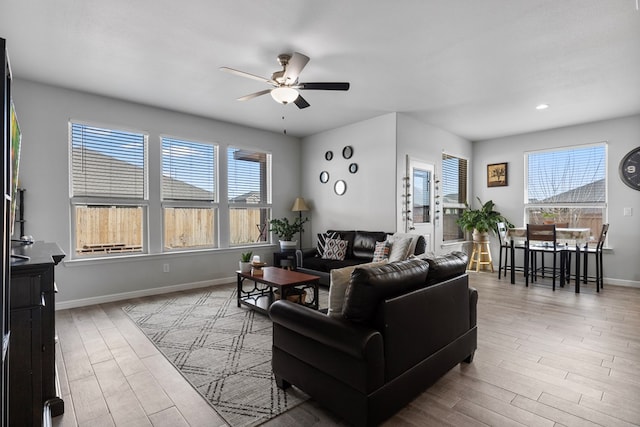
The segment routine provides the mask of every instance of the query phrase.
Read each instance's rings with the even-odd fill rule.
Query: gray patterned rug
[[[235,285],[223,285],[206,288],[130,300],[123,308],[128,315],[165,356],[231,426],[250,426],[260,424],[305,401],[309,398],[299,390],[292,387],[285,392],[277,387],[271,369],[272,324],[268,316],[237,306]],[[326,307],[327,291],[321,288],[321,307]]]

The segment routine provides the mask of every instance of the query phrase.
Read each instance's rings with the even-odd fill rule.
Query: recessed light
[[[547,104],[540,104],[535,107],[538,110],[543,110],[549,108],[549,105]]]

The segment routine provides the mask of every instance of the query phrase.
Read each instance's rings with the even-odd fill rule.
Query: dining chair
[[[537,269],[537,255],[553,254],[553,266],[551,270],[552,288],[555,292],[556,284],[556,277],[560,277],[560,286],[564,285],[564,276],[566,256],[566,246],[557,244],[556,231],[556,224],[527,224],[527,239],[525,243],[525,255],[524,259],[525,267],[525,283],[528,288],[530,275],[532,280],[536,282],[538,270],[543,274],[547,271]],[[557,263],[559,255],[560,263],[559,269]]]
[[[507,227],[505,222],[498,222],[496,225],[500,242],[499,263],[498,276],[499,280],[504,269],[504,276],[507,277],[507,272],[510,267],[509,263],[511,248],[509,239],[507,237]],[[525,269],[521,266],[515,266],[515,256],[511,258],[511,264],[514,264],[514,270],[518,271],[522,271]],[[521,243],[514,243],[514,249],[524,250],[524,245]],[[503,261],[503,251],[504,253],[504,264]]]
[[[609,224],[603,224],[597,241],[591,242],[592,246],[588,241],[581,249],[581,253],[583,254],[583,283],[587,284],[589,279],[596,281],[596,292],[603,288],[603,279],[604,275],[603,270],[603,248],[608,232]],[[595,263],[595,276],[588,276],[588,263],[589,255],[594,255]],[[576,248],[569,246],[568,251],[567,270],[570,269],[572,253],[576,252]]]

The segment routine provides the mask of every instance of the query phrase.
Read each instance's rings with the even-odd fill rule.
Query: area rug
[[[165,356],[231,426],[251,426],[260,424],[292,408],[308,399],[307,395],[294,387],[289,388],[286,392],[277,387],[271,369],[272,324],[268,316],[243,307],[237,308],[235,285],[222,285],[191,291],[179,292],[131,300],[122,308],[134,322]],[[321,307],[327,296],[326,290],[321,289]]]

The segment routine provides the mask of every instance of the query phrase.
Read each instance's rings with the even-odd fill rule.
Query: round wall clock
[[[622,181],[628,186],[636,190],[640,191],[640,147],[636,147],[625,156],[620,163],[619,171]]]

